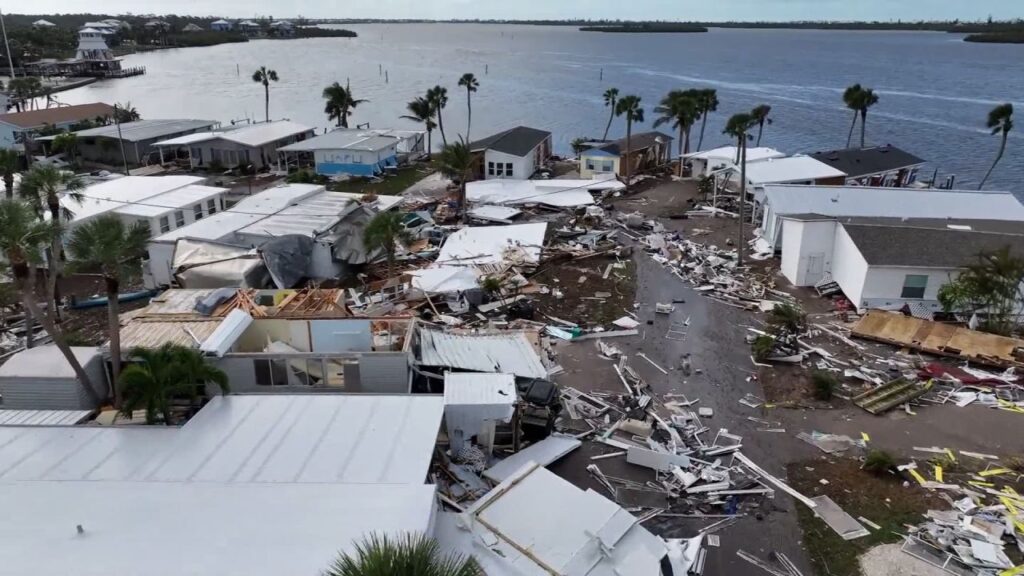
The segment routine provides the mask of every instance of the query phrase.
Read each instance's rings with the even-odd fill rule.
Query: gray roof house
[[[550,132],[522,126],[518,126],[473,142],[469,146],[475,158],[475,173],[478,179],[529,179],[550,158],[552,151],[552,136]]]

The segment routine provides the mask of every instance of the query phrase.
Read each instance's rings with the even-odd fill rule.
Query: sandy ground
[[[863,555],[860,560],[861,568],[864,574],[872,576],[945,576],[945,572],[901,551],[900,544],[889,544],[875,547]]]

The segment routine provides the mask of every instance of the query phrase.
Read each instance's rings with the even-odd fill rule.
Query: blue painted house
[[[381,174],[386,168],[398,166],[399,145],[403,142],[401,138],[369,130],[365,131],[341,129],[279,149],[287,155],[307,156],[312,155],[316,173],[327,177],[344,175],[369,177]]]

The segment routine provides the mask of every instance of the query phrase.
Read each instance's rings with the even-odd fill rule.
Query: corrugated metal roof
[[[148,119],[120,124],[120,137],[118,126],[114,125],[102,126],[74,132],[79,137],[104,137],[118,139],[122,139],[127,142],[135,142],[159,138],[190,131],[216,127],[220,122],[209,120],[177,119]],[[38,140],[51,140],[55,137],[45,137]]]
[[[814,213],[829,216],[853,216],[926,218],[991,219],[997,216],[1002,220],[1024,221],[1024,205],[1012,194],[1005,192],[988,192],[903,188],[877,188],[853,186],[823,186],[767,185],[765,189],[766,203],[775,215]]]
[[[146,314],[161,315],[176,314],[195,315],[195,302],[208,296],[218,289],[169,289],[154,297],[144,310]]]
[[[454,368],[480,372],[513,374],[517,376],[529,378],[547,378],[547,372],[532,345],[522,332],[507,332],[492,334],[473,335],[448,333],[430,330],[420,330],[421,361],[422,365]]]
[[[76,378],[76,374],[59,349],[53,344],[26,349],[12,356],[0,367],[0,378],[34,378],[47,379]],[[97,347],[71,347],[72,352],[83,367],[102,355]]]
[[[445,384],[444,399],[446,405],[510,405],[515,402],[517,394],[515,386],[515,375],[508,374],[452,373],[445,373]]]
[[[517,225],[473,227],[465,227],[448,236],[441,249],[435,264],[442,265],[494,263],[502,261],[505,253],[510,248],[521,247],[526,259],[534,263],[539,261],[547,225],[543,222]]]
[[[846,173],[820,161],[808,156],[793,156],[782,158],[770,158],[752,163],[748,161],[746,176],[749,182],[756,184],[795,182],[832,178],[845,177]]]
[[[201,184],[205,178],[193,176],[174,175],[170,176],[125,176],[89,186],[82,192],[84,198],[79,202],[67,197],[61,197],[61,205],[75,214],[74,220],[81,220],[124,207],[128,204],[144,201],[155,196],[188,186]]]
[[[343,149],[369,151],[375,151],[395,146],[400,142],[398,137],[382,135],[375,131],[365,130],[352,130],[340,129],[280,148],[279,151],[292,152],[323,150],[336,150]]]
[[[151,217],[167,213],[172,210],[182,210],[191,209],[194,204],[202,204],[205,210],[205,201],[228,192],[226,188],[213,187],[200,185],[191,185],[147,198],[143,203],[122,206],[113,211],[121,214]]]
[[[93,412],[89,410],[10,410],[0,409],[0,426],[70,426],[78,424],[89,418]]]
[[[211,320],[193,321],[153,321],[137,319],[123,326],[120,331],[121,344],[122,350],[126,351],[133,347],[156,348],[166,343],[174,344],[196,349],[198,345],[189,332],[202,342],[210,337],[221,323],[224,318],[216,318]]]
[[[422,484],[426,477],[443,412],[443,398],[430,395],[261,395],[216,397],[182,428],[150,427],[0,427],[0,480],[93,480],[159,482],[390,484]]]

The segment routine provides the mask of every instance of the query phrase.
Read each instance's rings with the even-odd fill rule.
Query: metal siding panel
[[[404,353],[387,354],[383,353],[362,355],[359,360],[359,391],[374,393],[409,393],[409,377],[408,356]]]

